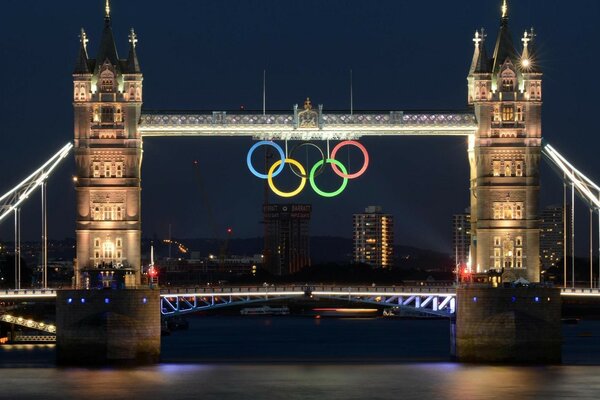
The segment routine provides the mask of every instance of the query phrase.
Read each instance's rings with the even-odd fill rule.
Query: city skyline
[[[483,24],[493,36],[499,20],[498,9],[487,4],[475,4],[462,19],[447,21],[433,14],[435,31],[408,36],[410,24],[400,28],[385,17],[390,26],[371,29],[362,40],[357,32],[344,32],[358,44],[375,38],[366,48],[372,53],[360,57],[343,55],[349,45],[343,41],[327,53],[325,43],[310,40],[323,63],[315,63],[288,53],[285,63],[275,57],[266,57],[266,62],[253,61],[244,69],[228,59],[230,67],[217,71],[226,61],[219,59],[211,66],[203,65],[195,75],[185,62],[200,58],[205,52],[181,49],[203,39],[206,30],[222,45],[208,45],[215,55],[236,49],[245,61],[248,55],[237,40],[240,32],[220,32],[217,25],[171,26],[167,17],[161,24],[179,33],[169,38],[177,42],[165,50],[164,30],[152,31],[148,24],[157,20],[150,10],[139,11],[136,2],[114,2],[114,28],[120,53],[126,55],[126,35],[130,26],[135,26],[140,38],[139,49],[140,61],[145,74],[145,109],[175,108],[198,103],[198,109],[235,109],[242,105],[249,109],[259,109],[261,105],[262,70],[267,69],[267,109],[289,109],[308,95],[327,109],[347,109],[349,105],[349,70],[353,69],[356,108],[382,108],[407,109],[407,105],[446,108],[465,109],[466,77],[472,51],[472,33]],[[335,224],[370,203],[382,204],[386,210],[402,219],[395,231],[398,242],[451,252],[448,219],[468,202],[466,145],[462,139],[420,138],[364,139],[373,157],[373,167],[363,179],[339,199],[324,201],[308,194],[299,199],[315,205],[314,231],[316,235],[346,236],[348,229]],[[207,172],[205,180],[221,226],[233,226],[237,237],[258,236],[263,228],[259,225],[262,188],[255,185],[243,167],[244,154],[251,141],[243,139],[152,139],[145,142],[143,228],[144,236],[165,235],[170,222],[178,237],[202,237],[210,230],[206,223],[191,165],[198,158]],[[58,60],[46,66],[58,79],[30,84],[37,87],[48,84],[64,99],[62,108],[56,96],[48,97],[52,105],[40,109],[40,118],[18,131],[65,131],[64,140],[69,139],[71,84],[65,81],[74,64],[79,26],[84,25],[88,31],[92,53],[96,52],[102,24],[102,4],[71,2],[68,23],[59,32],[71,46],[62,46]],[[566,39],[555,42],[554,33],[546,27],[553,18],[530,12],[532,2],[512,5],[511,26],[515,42],[523,30],[534,24],[539,34],[542,65],[548,79],[545,83],[545,136],[568,154],[577,149],[577,161],[589,166],[588,148],[565,142],[566,136],[556,134],[565,122],[556,118],[554,110],[572,106],[562,102],[560,93],[568,92],[560,87],[563,60],[550,53],[546,45],[551,44],[558,49]],[[72,164],[50,181],[50,204],[65,204],[64,210],[55,210],[49,225],[51,237],[74,236],[72,212],[74,201],[70,180]],[[383,2],[381,8],[355,4],[334,15],[327,12],[340,7],[312,3],[321,13],[311,14],[311,21],[325,31],[330,21],[339,27],[344,18],[352,18],[361,27],[368,27],[368,16],[382,18],[384,8],[399,8],[417,14],[421,6]],[[28,141],[15,135],[6,138],[16,154],[2,160],[2,168],[18,165],[27,172],[45,158],[53,142],[58,147],[63,138],[56,135],[40,137],[40,148],[23,149]],[[259,46],[253,49],[259,53],[290,42],[300,45],[307,38],[296,30],[309,14],[303,7],[297,7],[291,28],[277,26],[286,33],[283,38],[273,38],[251,24],[240,26],[262,38]],[[429,62],[414,65],[421,55],[428,60],[426,45],[434,38],[453,46],[455,57],[448,61],[445,82],[424,80],[433,69]],[[25,116],[24,108],[12,110],[31,96],[29,84],[19,89],[8,82],[7,92],[15,95],[3,108],[6,132]],[[15,52],[16,64],[34,69],[38,62],[24,63],[29,51],[43,54],[49,50],[37,45],[45,39],[24,32],[22,36],[6,35],[19,50]],[[25,207],[23,238],[39,238],[35,204]],[[231,1],[224,6],[235,16],[250,8],[258,15],[265,5]],[[390,44],[407,41],[414,57],[400,57],[401,51],[384,51]],[[163,59],[174,56],[179,67],[187,71],[186,79],[176,79],[175,70],[165,67]],[[31,14],[32,22],[43,26],[51,21],[43,15],[45,5],[41,4]],[[542,197],[542,205],[556,201],[562,192],[556,183]],[[382,78],[367,73],[368,59],[373,57],[382,65]],[[430,179],[434,184],[420,192],[402,189],[415,186],[415,180]],[[405,69],[417,78],[400,84],[391,80]],[[219,7],[208,3],[204,18],[220,16]],[[270,4],[270,16],[286,11],[287,6]],[[452,22],[452,38],[440,38],[439,33]],[[2,226],[2,240],[12,238],[10,223]],[[558,12],[558,2],[547,2],[546,13]],[[213,156],[225,152],[234,160],[224,163]],[[411,154],[430,154],[427,166]],[[416,178],[402,174],[402,168],[419,170]],[[389,171],[381,167],[396,162],[400,171]],[[176,207],[164,207],[165,200],[176,197]],[[210,76],[219,76],[222,83],[215,86]],[[555,179],[546,168],[544,180]],[[581,41],[573,40],[569,47],[584,45]],[[366,12],[367,18],[356,20],[359,12]],[[576,85],[579,78],[569,74],[570,81]],[[423,82],[421,89],[411,81],[419,79]],[[203,87],[212,90],[204,97],[201,92]],[[584,110],[570,110],[569,115],[577,115]],[[402,153],[404,160],[398,164],[398,152]],[[201,6],[186,4],[180,7],[196,8]],[[240,190],[249,196],[235,196]],[[449,5],[440,3],[440,12]],[[594,29],[583,23],[581,29]],[[53,117],[62,112],[66,115],[61,118]],[[436,93],[434,100],[426,93]],[[223,185],[224,180],[237,185]],[[14,176],[14,184],[22,176]],[[579,128],[582,133],[592,130]]]

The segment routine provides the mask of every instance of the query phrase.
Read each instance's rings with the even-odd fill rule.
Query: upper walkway
[[[271,113],[267,114],[248,112],[233,112],[219,111],[209,112],[179,111],[146,111],[142,113],[139,129],[141,136],[219,136],[250,137],[262,140],[354,140],[364,136],[466,136],[474,134],[478,127],[475,116],[472,112],[450,111],[421,111],[417,112],[391,111],[342,113],[309,111],[314,113],[309,119],[302,119],[303,111],[292,113]]]

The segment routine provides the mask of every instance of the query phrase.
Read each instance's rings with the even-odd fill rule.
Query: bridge
[[[275,302],[298,299],[327,299],[359,304],[365,304],[385,308],[396,307],[402,309],[431,315],[448,317],[456,312],[456,288],[452,286],[342,286],[320,285],[291,285],[287,286],[247,286],[170,288],[160,289],[161,304],[160,311],[163,316],[173,316],[232,307],[238,307],[260,303]],[[0,301],[21,301],[26,300],[53,301],[57,295],[57,290],[32,290],[0,290]],[[600,289],[580,288],[561,288],[561,297],[566,298],[588,297],[600,299]],[[82,297],[85,302],[85,292],[82,292]],[[75,302],[82,299],[70,299]]]

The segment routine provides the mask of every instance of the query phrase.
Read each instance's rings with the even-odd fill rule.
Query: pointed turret
[[[492,71],[496,74],[499,70],[501,65],[505,62],[508,57],[516,66],[518,59],[511,34],[508,26],[509,14],[508,4],[507,0],[503,0],[502,11],[502,16],[500,28],[497,39],[493,56],[493,66]]]
[[[81,27],[80,40],[80,47],[78,56],[76,62],[75,68],[73,72],[75,74],[87,74],[91,73],[89,64],[89,60],[87,50],[87,44],[89,41],[86,34],[85,30]]]
[[[527,73],[541,73],[539,61],[537,55],[537,51],[535,41],[536,34],[533,28],[529,31],[525,31],[522,39],[521,40],[523,43],[523,50],[521,58],[521,66],[522,72]]]
[[[139,63],[136,51],[136,46],[138,41],[137,36],[133,28],[131,29],[129,37],[129,41],[130,45],[128,58],[127,63],[127,73],[132,74],[137,74],[141,73],[141,69]]]
[[[99,50],[96,59],[96,65],[97,69],[101,65],[108,59],[115,67],[119,67],[119,59],[112,29],[111,11],[110,6],[110,1],[106,0],[104,29],[102,35]]]
[[[486,49],[485,42],[486,35],[484,30],[482,27],[481,32],[476,31],[473,41],[475,44],[475,48],[472,62],[469,75],[477,74],[482,73],[490,73],[490,64]]]

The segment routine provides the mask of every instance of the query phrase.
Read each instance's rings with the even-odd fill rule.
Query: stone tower
[[[472,254],[472,269],[480,273],[492,270],[504,271],[503,277],[505,281],[512,281],[522,277],[532,282],[538,282],[540,270],[539,211],[538,199],[539,191],[539,167],[541,151],[541,139],[542,75],[535,52],[535,35],[533,30],[525,32],[522,39],[523,47],[520,53],[516,50],[509,28],[509,15],[508,2],[503,0],[501,24],[492,57],[488,57],[485,40],[486,36],[483,30],[475,32],[475,51],[468,78],[468,103],[474,107],[479,126],[476,136],[470,140],[469,156],[471,164]]]
[[[106,0],[106,8],[103,32],[95,59],[88,57],[87,37],[82,28],[80,49],[73,75],[74,85],[74,140],[76,164],[76,235],[77,245],[75,275],[76,288],[121,285],[133,286],[140,284],[141,257],[140,253],[141,229],[140,198],[141,194],[140,177],[142,158],[142,140],[137,128],[142,106],[142,76],[136,52],[137,36],[132,28],[129,37],[129,52],[127,60],[119,58],[112,30],[110,2]]]

